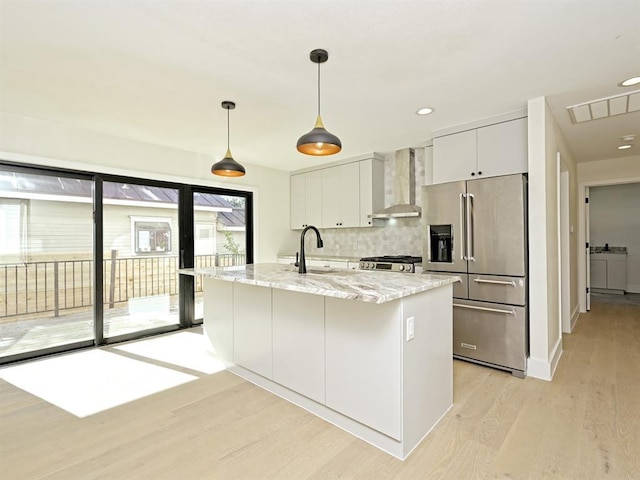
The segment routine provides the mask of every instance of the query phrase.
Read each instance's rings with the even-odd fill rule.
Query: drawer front
[[[526,280],[524,277],[491,276],[487,275],[469,275],[469,299],[487,302],[493,302],[524,306],[526,301],[526,293],[527,289]]]
[[[477,360],[516,370],[525,370],[528,347],[526,308],[479,302],[460,300],[453,300],[453,354],[459,356]]]
[[[459,273],[449,273],[437,271],[427,271],[423,273],[425,273],[442,276],[451,277],[459,277],[461,281],[453,283],[453,298],[467,299],[469,298],[468,281],[469,276],[467,274]]]

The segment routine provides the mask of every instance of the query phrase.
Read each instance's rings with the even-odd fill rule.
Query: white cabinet
[[[614,290],[620,292],[626,291],[627,273],[627,254],[609,253],[597,253],[591,255],[590,262],[590,286],[594,289],[601,289]]]
[[[473,178],[471,173],[475,174],[477,167],[477,157],[476,153],[477,139],[477,133],[475,129],[441,137],[434,139],[433,144],[434,155],[433,174],[433,183],[443,183]]]
[[[433,142],[433,184],[478,178],[528,172],[528,161],[527,118],[521,118],[435,138]]]
[[[325,399],[324,334],[324,297],[283,290],[273,289],[273,380],[278,383],[320,403],[324,403]]]
[[[292,175],[290,178],[290,223],[291,229],[302,229],[308,225],[320,226],[322,219],[322,178],[321,171],[310,172]]]
[[[402,396],[402,302],[389,302],[382,304],[375,304],[325,297],[326,361],[326,405],[395,439],[400,439],[402,434],[401,422]]]
[[[607,288],[607,260],[594,260],[592,259],[590,263],[590,268],[591,280],[590,282],[591,288],[600,288],[604,289]]]
[[[484,127],[477,129],[477,174],[484,176],[497,176],[528,172],[528,124],[527,117]]]
[[[626,290],[627,271],[626,264],[626,255],[616,255],[617,258],[607,261],[607,288],[617,290]]]
[[[322,171],[322,228],[336,228],[357,227],[360,223],[360,191],[359,183],[360,179],[359,162],[354,162],[324,169]]]
[[[359,201],[360,213],[359,227],[369,227],[374,226],[374,220],[367,216],[384,208],[384,162],[376,159],[367,159],[359,162]]]
[[[368,215],[384,208],[384,161],[378,157],[374,157],[307,172],[291,175],[291,195],[290,199],[291,229],[301,229],[310,224],[320,228],[336,228],[381,226],[385,223],[369,219]]]
[[[271,301],[271,289],[236,283],[233,287],[233,358],[235,363],[244,367],[267,378],[272,378],[272,361],[273,357],[272,338]]]

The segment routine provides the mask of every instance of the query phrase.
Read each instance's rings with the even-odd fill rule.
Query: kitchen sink
[[[354,272],[353,270],[343,269],[307,269],[307,274],[323,274],[340,275],[345,276],[350,275]]]
[[[307,274],[332,275],[346,276],[353,274],[355,270],[344,269],[338,268],[307,268]],[[292,266],[286,270],[293,272],[298,273],[298,267]]]

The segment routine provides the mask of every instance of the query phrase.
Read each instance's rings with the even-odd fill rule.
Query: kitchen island
[[[181,274],[203,275],[204,313],[204,330],[216,353],[232,372],[296,404],[359,437],[398,458],[405,459],[452,405],[452,283],[457,279],[442,276],[336,269],[321,269],[300,275],[293,266],[278,264],[256,264],[239,267],[184,269]]]

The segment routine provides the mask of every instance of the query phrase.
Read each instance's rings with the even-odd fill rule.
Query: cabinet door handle
[[[516,285],[515,281],[506,281],[488,280],[475,278],[477,279],[472,280],[476,283],[496,284],[497,285],[509,285],[515,287]]]
[[[511,310],[495,309],[493,308],[483,307],[468,305],[453,303],[453,307],[465,308],[468,309],[498,313],[511,315],[515,315],[515,312]]]

